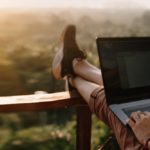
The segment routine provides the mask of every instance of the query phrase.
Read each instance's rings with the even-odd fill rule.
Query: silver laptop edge
[[[124,124],[126,125],[127,123],[128,118],[129,118],[123,110],[124,109],[132,107],[131,108],[134,106],[135,107],[140,107],[144,106],[148,104],[150,104],[150,99],[145,99],[147,100],[136,101],[127,103],[119,104],[114,104],[109,106],[110,108],[114,113],[123,123]]]

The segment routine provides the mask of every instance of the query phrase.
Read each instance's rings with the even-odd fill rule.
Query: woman
[[[74,87],[81,95],[87,103],[88,104],[91,111],[96,114],[96,116],[107,124],[113,131],[115,135],[119,145],[122,150],[141,150],[145,147],[148,149],[150,135],[149,131],[148,134],[143,133],[141,138],[141,131],[142,127],[140,125],[144,125],[149,129],[145,129],[146,131],[150,130],[149,126],[145,122],[141,121],[145,116],[147,122],[150,120],[149,113],[142,113],[138,112],[131,115],[131,119],[128,122],[128,123],[136,134],[137,138],[135,136],[132,131],[121,123],[111,111],[108,107],[106,101],[100,69],[99,69],[92,65],[87,61],[85,56],[84,54],[79,48],[76,42],[75,35],[76,35],[76,31],[75,26],[71,25],[67,26],[67,27],[63,33],[62,41],[61,46],[55,57],[53,61],[52,68],[53,75],[54,75],[56,79],[62,79],[64,78],[69,80],[70,85]]]

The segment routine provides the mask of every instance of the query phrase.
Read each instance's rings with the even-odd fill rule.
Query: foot
[[[76,42],[75,35],[76,37],[76,29],[74,25],[70,25],[68,26],[67,26],[63,33],[62,40],[61,48],[59,50],[56,54],[53,61],[52,66],[52,70],[53,74],[56,79],[61,79],[65,77],[66,76],[70,76],[75,75],[72,65],[73,60],[74,58],[78,58],[85,59],[85,55],[79,48]]]

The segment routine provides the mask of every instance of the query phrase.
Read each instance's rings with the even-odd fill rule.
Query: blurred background
[[[66,25],[71,24],[75,24],[77,28],[77,40],[81,49],[86,50],[89,62],[99,67],[99,59],[97,53],[96,44],[95,40],[97,36],[105,37],[128,36],[150,36],[150,1],[146,0],[74,0],[0,0],[0,96],[18,95],[25,94],[33,94],[37,91],[42,91],[51,93],[65,90],[63,81],[56,81],[51,74],[51,64],[54,56],[60,45],[60,35]],[[34,112],[14,113],[0,114],[0,150],[25,150],[29,149],[36,150],[75,150],[75,136],[76,123],[75,110],[72,108],[68,109],[50,110],[51,111]],[[92,150],[96,150],[97,146],[103,143],[110,133],[109,129],[103,122],[99,121],[93,115],[92,138]],[[111,149],[115,149],[115,144],[113,144]]]

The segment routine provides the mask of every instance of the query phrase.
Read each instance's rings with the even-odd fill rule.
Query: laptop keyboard
[[[138,107],[134,108],[136,107],[128,108],[123,109],[124,111],[127,115],[128,116],[130,116],[132,112],[140,111],[144,112],[142,111],[146,111],[150,112],[150,105],[146,106],[148,105],[140,107]]]

